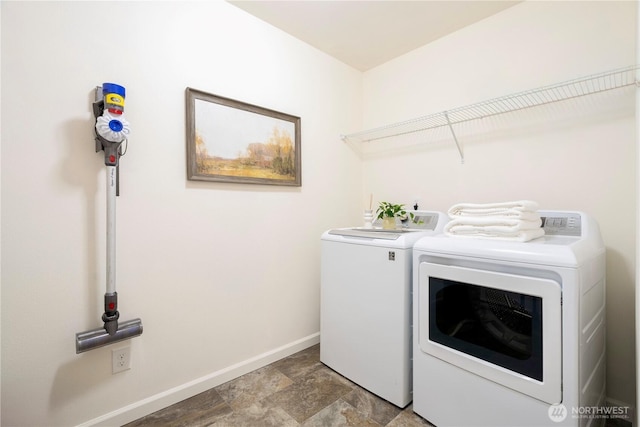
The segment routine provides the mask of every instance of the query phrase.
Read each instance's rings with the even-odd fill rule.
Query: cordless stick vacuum
[[[96,87],[96,101],[93,105],[93,111],[96,118],[95,131],[96,152],[104,151],[106,170],[107,220],[106,291],[104,297],[104,313],[102,317],[104,327],[76,334],[76,353],[80,353],[120,341],[141,335],[143,331],[141,319],[135,319],[118,323],[119,313],[117,309],[117,295],[115,283],[116,261],[115,247],[116,197],[118,193],[118,177],[119,159],[122,154],[122,143],[127,141],[127,137],[130,131],[128,122],[124,118],[123,114],[124,108],[125,88],[119,85],[111,83],[104,83],[102,87]]]

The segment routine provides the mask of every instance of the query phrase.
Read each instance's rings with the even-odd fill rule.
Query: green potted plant
[[[382,220],[382,225],[383,229],[396,229],[396,218],[403,220],[407,218],[407,212],[404,208],[404,204],[395,204],[387,202],[380,202],[378,207],[376,211],[377,218]],[[413,213],[408,213],[413,221],[414,216]]]

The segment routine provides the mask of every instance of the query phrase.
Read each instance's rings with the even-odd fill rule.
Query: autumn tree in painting
[[[243,165],[250,165],[259,167],[266,168],[270,167],[273,156],[269,151],[266,145],[262,143],[250,143],[246,149],[246,156],[238,156],[241,158]]]
[[[291,137],[288,132],[282,131],[278,128],[274,128],[272,135],[267,143],[268,150],[273,153],[271,168],[278,174],[290,176],[295,176],[294,155],[294,149]]]
[[[200,171],[206,171],[207,167],[206,163],[208,156],[206,145],[202,137],[198,131],[195,134],[196,168]]]
[[[275,174],[287,176],[295,176],[294,156],[295,156],[293,143],[291,137],[287,131],[282,131],[279,127],[274,127],[271,135],[265,143],[257,142],[249,144],[242,154],[237,157],[244,167],[250,167],[266,169],[271,169]]]

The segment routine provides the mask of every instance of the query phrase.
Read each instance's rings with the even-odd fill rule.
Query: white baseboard
[[[196,395],[288,356],[312,346],[320,342],[320,334],[316,333],[301,339],[220,370],[129,405],[78,425],[78,427],[123,425],[176,403]]]

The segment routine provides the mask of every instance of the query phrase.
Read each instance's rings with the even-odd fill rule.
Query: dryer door
[[[561,380],[561,288],[557,282],[548,279],[461,267],[422,262],[419,267],[418,302],[418,329],[420,350],[426,353],[480,376],[551,404],[560,403],[562,399]]]

